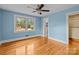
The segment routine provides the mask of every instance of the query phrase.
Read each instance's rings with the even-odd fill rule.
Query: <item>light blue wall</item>
[[[30,36],[38,34],[42,34],[42,24],[41,26],[42,22],[42,21],[40,17],[35,17],[36,20],[35,25],[36,23],[35,27],[35,31],[31,32],[26,32],[14,33],[14,15],[19,15],[26,16],[30,16],[28,15],[15,12],[13,12],[4,10],[2,11],[3,15],[3,40],[12,39],[21,37],[25,37],[25,35],[30,35]],[[32,15],[31,17],[33,17]]]
[[[0,41],[1,39],[1,9],[0,11]]]
[[[2,38],[2,10],[0,10],[0,41]]]
[[[55,38],[64,42],[65,43],[67,43],[67,39],[68,41],[67,36],[67,32],[66,34],[67,30],[67,26],[66,22],[67,18],[66,20],[66,14],[71,12],[78,11],[79,11],[79,6],[77,6],[67,9],[64,10],[53,14],[49,15],[48,26],[48,36],[54,38]]]

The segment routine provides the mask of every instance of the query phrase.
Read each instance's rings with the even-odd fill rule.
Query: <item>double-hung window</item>
[[[15,16],[15,23],[14,21],[15,27],[14,25],[15,29],[14,27],[15,31],[15,32],[19,32],[28,31],[34,31],[35,29],[35,18],[31,17],[19,16]]]

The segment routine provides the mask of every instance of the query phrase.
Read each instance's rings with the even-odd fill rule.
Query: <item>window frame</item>
[[[33,17],[26,16],[18,15],[14,15],[14,33],[26,32],[31,32],[35,31],[36,27],[35,25],[36,23],[36,19]],[[23,17],[27,20],[28,19],[32,19],[34,22],[34,29],[30,31],[28,30],[26,30],[27,26],[27,24],[25,29],[24,31],[16,31],[16,23],[17,17]]]

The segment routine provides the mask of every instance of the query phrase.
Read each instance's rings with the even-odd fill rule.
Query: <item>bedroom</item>
[[[75,4],[1,4],[0,7],[0,45],[1,43],[0,48],[0,54],[5,55],[11,55],[9,54],[14,55],[12,54],[17,55],[23,55],[21,54],[25,55],[30,54],[39,55],[37,54],[44,55],[42,54],[46,55],[53,54],[51,55],[70,54],[79,54],[79,49],[75,47],[70,47],[74,44],[70,45],[68,45],[69,43],[69,29],[68,20],[67,16],[68,16],[72,15],[73,11],[75,15],[75,11],[77,14],[79,10],[79,5]],[[57,50],[61,49],[60,50],[60,51]],[[44,11],[45,10],[47,11]],[[56,49],[53,49],[54,48]]]

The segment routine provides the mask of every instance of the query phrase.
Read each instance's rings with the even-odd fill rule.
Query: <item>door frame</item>
[[[72,15],[79,14],[79,11],[72,11],[74,12],[70,12],[66,14],[66,22],[67,28],[66,26],[67,33],[66,31],[67,37],[67,44],[69,44],[69,16]]]
[[[45,19],[48,19],[48,17],[43,17],[43,36],[45,36],[45,22],[46,24]]]

